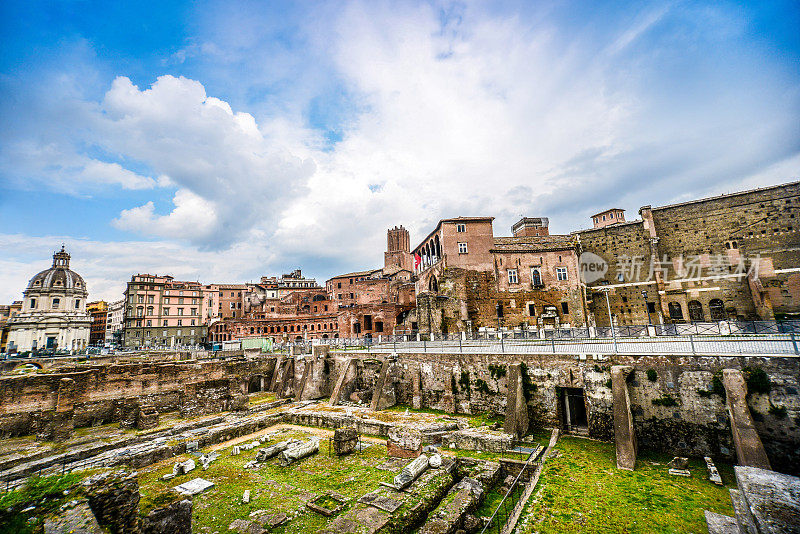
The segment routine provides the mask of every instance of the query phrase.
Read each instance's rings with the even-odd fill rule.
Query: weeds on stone
[[[667,407],[676,406],[678,403],[676,399],[668,394],[666,394],[660,398],[653,399],[651,404],[658,406],[663,406]]]

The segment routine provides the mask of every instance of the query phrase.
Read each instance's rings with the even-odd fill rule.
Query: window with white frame
[[[508,272],[508,283],[511,284],[517,284],[518,282],[518,277],[517,270],[515,269],[509,269]]]
[[[466,225],[462,223],[460,223],[456,225],[456,229],[458,233],[462,233],[466,232]]]
[[[465,242],[459,242],[458,245],[458,250],[459,254],[467,254],[468,252],[467,243]]]
[[[557,280],[561,281],[565,281],[568,279],[567,268],[565,267],[556,267],[556,272]]]
[[[533,286],[540,286],[542,285],[542,281],[540,271],[535,268],[531,270],[531,282]]]

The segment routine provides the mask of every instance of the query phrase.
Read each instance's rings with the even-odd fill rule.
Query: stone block
[[[188,499],[184,499],[162,507],[151,510],[141,521],[141,534],[191,534],[192,530],[192,501]]]
[[[414,458],[420,455],[422,450],[422,434],[419,430],[408,427],[392,427],[388,432],[387,446],[388,456],[407,458]]]
[[[508,433],[490,430],[487,428],[472,428],[451,432],[442,436],[442,444],[444,447],[468,450],[496,452],[503,452],[511,448],[514,440],[514,436]]]
[[[174,487],[175,490],[180,493],[188,496],[199,494],[215,485],[211,482],[201,478],[196,478]]]
[[[358,431],[353,427],[345,427],[334,430],[333,448],[336,455],[343,455],[351,453],[355,450],[358,443]]]

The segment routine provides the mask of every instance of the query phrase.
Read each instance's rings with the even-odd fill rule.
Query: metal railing
[[[541,451],[537,449],[530,454],[526,462],[500,502],[481,532],[481,534],[494,532],[500,534],[506,531],[506,525],[515,515],[516,507],[520,504],[520,499],[525,492],[535,470],[536,465],[533,461]]]
[[[674,354],[697,355],[701,354],[760,355],[772,355],[795,356],[799,355],[800,336],[791,333],[766,335],[697,335],[644,337],[644,336],[623,337],[619,334],[615,337],[572,338],[552,336],[544,339],[538,337],[522,338],[505,336],[471,339],[464,336],[430,341],[421,336],[419,341],[399,341],[395,339],[348,339],[344,344],[331,346],[335,349],[373,354],[402,353],[501,354]]]

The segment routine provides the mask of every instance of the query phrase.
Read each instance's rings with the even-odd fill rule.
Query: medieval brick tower
[[[412,270],[412,260],[410,252],[410,239],[408,230],[401,225],[399,228],[395,227],[387,231],[387,250],[385,253],[385,261],[384,272],[388,274],[401,270]]]

